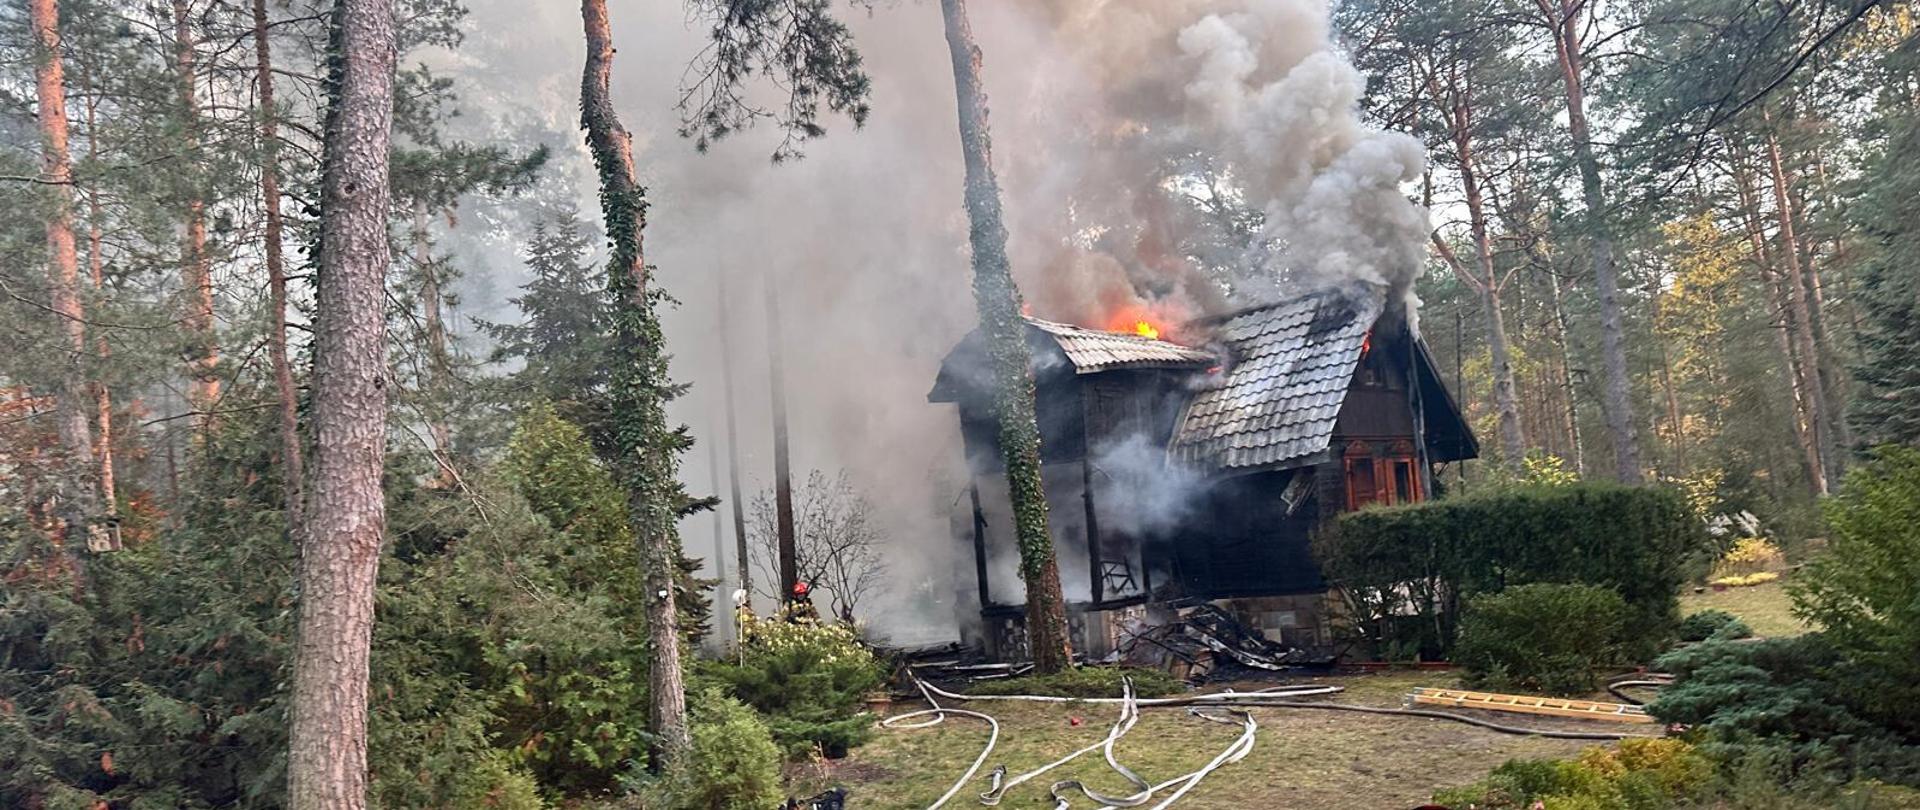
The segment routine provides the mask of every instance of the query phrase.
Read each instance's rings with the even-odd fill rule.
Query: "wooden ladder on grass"
[[[1409,697],[1412,704],[1445,706],[1627,723],[1654,723],[1655,719],[1639,706],[1617,703],[1421,687],[1417,687]]]

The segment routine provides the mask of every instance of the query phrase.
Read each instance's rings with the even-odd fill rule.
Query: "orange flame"
[[[1136,334],[1151,339],[1158,339],[1161,331],[1150,322],[1145,320],[1139,320],[1134,323],[1133,330]]]

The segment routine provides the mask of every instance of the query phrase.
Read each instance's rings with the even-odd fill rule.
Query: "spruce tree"
[[[1859,442],[1868,446],[1890,443],[1920,445],[1920,355],[1913,350],[1920,342],[1920,167],[1905,158],[1920,148],[1920,116],[1908,114],[1895,117],[1889,128],[1891,135],[1874,168],[1865,173],[1868,190],[1856,213],[1862,227],[1879,248],[1861,270],[1858,304],[1862,312],[1861,361],[1855,369],[1858,386],[1849,416]]]

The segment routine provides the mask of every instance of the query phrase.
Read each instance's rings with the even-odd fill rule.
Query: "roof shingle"
[[[1209,352],[1135,334],[1097,330],[1027,317],[1030,325],[1052,336],[1073,365],[1077,374],[1087,374],[1120,368],[1187,367],[1205,368],[1217,364],[1218,358]]]
[[[1326,450],[1368,333],[1383,310],[1381,295],[1345,288],[1316,293],[1287,301],[1244,310],[1225,317],[1215,328],[1215,337],[1230,348],[1235,363],[1196,393],[1175,432],[1169,452],[1177,459],[1225,470],[1283,467]]]

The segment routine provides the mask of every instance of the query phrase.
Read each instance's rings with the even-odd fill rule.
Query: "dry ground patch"
[[[1259,729],[1253,750],[1246,759],[1216,771],[1176,806],[1184,808],[1413,808],[1437,789],[1476,781],[1492,768],[1514,757],[1565,757],[1595,743],[1510,735],[1447,721],[1301,709],[1255,709]],[[849,788],[851,808],[921,808],[942,794],[978,755],[989,734],[984,722],[954,717],[942,725],[920,730],[880,730],[875,740],[840,762],[803,767],[795,773],[794,793],[836,784]],[[1017,775],[1103,738],[1118,712],[1114,705],[976,701],[967,706],[1000,719],[1001,738],[981,774],[1001,763]],[[1155,783],[1201,768],[1236,738],[1240,728],[1200,720],[1177,708],[1145,709],[1140,723],[1115,747],[1118,761]],[[1001,808],[1052,808],[1046,792],[1053,780],[1079,779],[1108,794],[1124,794],[1129,786],[1093,753],[1009,791]],[[1388,673],[1319,679],[1348,687],[1338,701],[1392,707],[1414,686],[1447,686],[1455,681],[1449,673]],[[947,805],[954,808],[979,807],[977,796],[989,783],[980,777]],[[1574,727],[1591,729],[1601,725],[1570,720]],[[1503,714],[1502,722],[1529,723]],[[1082,797],[1074,807],[1094,806]],[[896,707],[901,713],[924,706]]]

